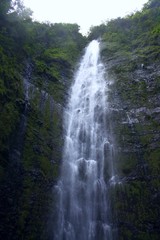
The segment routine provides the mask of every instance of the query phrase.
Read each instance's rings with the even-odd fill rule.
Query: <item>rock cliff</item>
[[[160,151],[159,147],[160,139],[160,109],[159,105],[160,95],[160,62],[158,61],[144,65],[134,62],[133,69],[128,69],[129,59],[112,60],[108,59],[106,63],[107,74],[106,78],[109,85],[110,120],[112,123],[111,127],[115,145],[114,164],[117,180],[116,184],[111,186],[111,195],[112,199],[111,203],[114,222],[113,223],[115,230],[115,239],[133,239],[138,240],[151,239],[158,240],[160,236],[159,223],[159,219],[160,209],[159,205],[160,199],[160,166],[159,162],[160,158]]]

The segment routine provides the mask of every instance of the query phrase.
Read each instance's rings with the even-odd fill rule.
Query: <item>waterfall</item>
[[[100,59],[100,52],[99,41],[93,40],[88,46],[82,59],[78,70],[75,76],[74,82],[71,88],[69,103],[65,113],[65,128],[66,132],[62,166],[60,179],[56,187],[58,193],[57,216],[57,220],[55,225],[54,240],[112,240],[112,235],[110,217],[108,193],[108,187],[104,179],[105,160],[106,162],[105,146],[109,144],[106,127],[107,95],[107,86],[104,77],[104,67]],[[111,163],[110,168],[112,172],[113,167]],[[113,178],[113,171],[109,176]]]

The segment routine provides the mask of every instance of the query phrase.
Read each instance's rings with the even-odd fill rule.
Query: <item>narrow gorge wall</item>
[[[112,196],[113,218],[118,228],[118,239],[122,240],[127,239],[144,240],[151,239],[158,240],[160,236],[160,232],[159,228],[160,222],[159,216],[160,212],[159,201],[160,203],[160,180],[159,176],[160,168],[160,112],[160,107],[159,103],[160,99],[160,65],[159,61],[145,65],[135,61],[131,63],[126,59],[107,59],[104,57],[106,64],[106,69],[110,79],[110,93],[109,97],[112,123],[112,129],[116,143],[115,165],[119,181],[112,190]]]
[[[49,215],[52,210],[52,204],[53,200],[52,191],[52,186],[58,175],[59,163],[60,165],[63,141],[62,126],[62,113],[63,107],[53,99],[53,95],[50,95],[47,90],[38,88],[34,83],[35,74],[31,63],[27,63],[25,71],[22,77],[23,93],[22,98],[18,98],[14,101],[19,111],[19,117],[15,129],[10,136],[9,141],[9,148],[6,152],[5,158],[6,164],[2,161],[4,171],[1,176],[1,219],[3,219],[3,223],[1,226],[1,236],[5,239],[48,239],[48,223]]]

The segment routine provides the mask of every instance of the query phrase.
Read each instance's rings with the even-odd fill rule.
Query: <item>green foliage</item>
[[[0,3],[0,20],[4,20],[4,19],[6,16],[11,6],[11,0],[1,0]]]
[[[160,2],[157,0],[150,0],[143,6],[147,9],[148,9],[160,7]]]
[[[154,60],[158,60],[160,55],[160,47],[159,49],[160,35],[159,33],[160,29],[160,4],[158,0],[152,0],[145,4],[143,10],[130,15],[124,18],[119,18],[109,21],[105,24],[99,25],[101,26],[93,27],[90,31],[89,38],[93,39],[95,37],[97,38],[101,36],[103,41],[103,55],[109,58],[125,57],[126,59],[127,55],[132,54],[132,60],[136,57],[136,61],[140,61],[140,62],[144,61],[145,64],[153,61]]]
[[[123,185],[117,185],[115,191],[115,198],[114,196],[116,211],[120,219],[119,236],[123,239],[137,239],[141,240],[146,239],[154,239],[158,240],[159,232],[150,230],[150,225],[157,221],[158,217],[158,202],[155,202],[154,207],[153,205],[150,193],[151,189],[152,181],[147,182],[142,180],[136,180],[127,182]]]
[[[89,31],[89,34],[88,39],[90,40],[97,39],[101,37],[102,37],[102,36],[106,31],[106,25],[104,24],[102,24],[98,26],[92,26]]]
[[[153,174],[157,174],[158,176],[160,169],[160,150],[158,149],[156,149],[149,154],[149,160],[148,158],[149,162],[149,166]]]
[[[127,154],[122,154],[124,155],[120,157],[117,164],[117,169],[119,169],[121,175],[124,176],[122,175],[126,176],[130,174],[131,174],[131,172],[135,171],[137,163],[138,163],[136,157],[136,155],[135,154],[131,154],[131,152],[128,156],[128,152]]]

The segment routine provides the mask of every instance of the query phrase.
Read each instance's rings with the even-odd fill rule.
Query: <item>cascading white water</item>
[[[65,114],[65,125],[66,133],[64,151],[61,176],[57,186],[57,190],[59,196],[57,208],[58,213],[54,236],[54,240],[112,240],[111,228],[109,222],[109,207],[107,195],[107,187],[104,178],[104,147],[107,141],[108,143],[105,122],[105,114],[107,106],[106,91],[106,86],[104,76],[104,68],[99,58],[99,41],[93,40],[87,47],[74,81],[71,91],[68,107]]]

